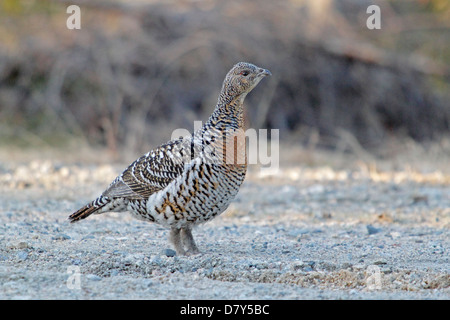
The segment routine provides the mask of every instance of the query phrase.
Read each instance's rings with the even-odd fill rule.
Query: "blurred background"
[[[194,120],[206,120],[213,109],[225,74],[238,61],[249,61],[272,71],[273,76],[265,80],[246,99],[249,126],[253,128],[280,129],[280,142],[293,147],[331,150],[363,156],[388,157],[400,152],[408,145],[420,145],[423,152],[450,152],[450,0],[358,0],[166,1],[113,1],[0,0],[0,146],[6,148],[62,149],[73,155],[76,148],[103,150],[119,159],[126,153],[130,160],[169,139],[172,131],[177,128],[192,130]],[[81,7],[81,30],[68,30],[66,9],[72,3]],[[381,29],[369,30],[366,25],[368,5],[377,4],[381,10]]]

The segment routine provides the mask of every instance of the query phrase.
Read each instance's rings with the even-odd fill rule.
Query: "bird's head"
[[[271,75],[270,71],[266,69],[258,67],[250,63],[243,62],[239,62],[228,72],[224,81],[222,89],[222,94],[226,100],[233,99],[240,96],[243,98],[265,77]]]

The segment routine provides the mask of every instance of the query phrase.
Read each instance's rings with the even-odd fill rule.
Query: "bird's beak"
[[[258,70],[261,72],[259,74],[263,76],[271,76],[272,74],[269,70],[265,69],[260,68],[262,69]]]

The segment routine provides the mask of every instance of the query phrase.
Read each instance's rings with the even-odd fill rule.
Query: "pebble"
[[[389,235],[393,238],[391,239],[396,239],[400,237],[402,235],[400,234],[402,233],[398,232],[393,231],[392,233],[391,231]]]
[[[352,269],[356,271],[358,271],[366,269],[368,267],[364,264],[354,264],[353,266],[352,264]]]
[[[17,254],[17,258],[23,261],[27,259],[28,257],[28,253],[25,251],[19,251]]]
[[[151,261],[153,263],[157,265],[161,265],[162,261],[161,257],[158,255],[156,255],[156,257],[155,255]]]
[[[52,237],[52,240],[58,240],[62,241],[71,239],[71,237],[65,234],[60,234],[62,235],[59,235]]]
[[[110,275],[111,277],[118,276],[119,275],[119,271],[115,269],[113,270],[111,270]]]
[[[20,242],[18,243],[13,245],[9,248],[16,249],[25,249],[30,248],[29,244],[26,242]]]
[[[384,259],[380,259],[375,261],[372,263],[375,265],[383,265],[387,264],[387,261]]]
[[[373,227],[372,225],[367,225],[366,227],[369,235],[375,234],[380,232],[383,229]]]
[[[172,249],[165,249],[163,252],[164,255],[168,257],[172,257],[176,256],[176,251]]]
[[[93,281],[99,281],[103,279],[99,276],[94,274],[87,274],[86,277],[86,279]]]

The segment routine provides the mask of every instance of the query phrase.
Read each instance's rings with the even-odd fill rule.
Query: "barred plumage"
[[[236,195],[245,177],[247,166],[245,146],[243,111],[243,102],[246,96],[259,82],[264,76],[271,75],[269,71],[248,63],[241,62],[235,65],[227,74],[216,106],[211,116],[201,129],[193,133],[193,135],[168,142],[142,156],[135,161],[120,175],[112,183],[99,197],[74,213],[69,218],[71,222],[79,221],[94,213],[129,211],[138,218],[157,223],[171,228],[170,239],[178,254],[197,253],[198,249],[192,236],[191,230],[196,224],[208,221],[224,211]]]

